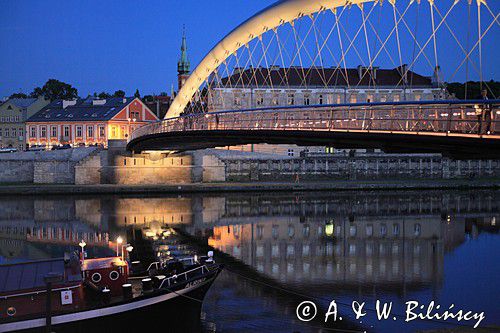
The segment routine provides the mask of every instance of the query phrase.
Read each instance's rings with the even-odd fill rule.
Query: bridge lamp
[[[123,242],[123,238],[120,236],[118,236],[116,240],[117,245],[116,246],[116,256],[119,256],[119,247]]]

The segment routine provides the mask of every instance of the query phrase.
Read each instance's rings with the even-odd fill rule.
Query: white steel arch
[[[339,7],[347,5],[355,5],[367,2],[372,2],[378,0],[281,0],[259,12],[244,22],[233,30],[227,35],[210,51],[193,71],[177,95],[164,118],[178,117],[184,110],[198,89],[207,79],[214,70],[226,59],[244,45],[268,31],[276,28],[283,24],[288,23],[303,16],[310,15],[325,10],[332,10]]]

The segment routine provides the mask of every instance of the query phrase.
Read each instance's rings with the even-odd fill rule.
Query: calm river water
[[[151,245],[170,227],[174,227],[187,246],[187,251],[203,252],[215,248],[217,260],[225,262],[226,267],[206,296],[198,321],[192,325],[191,330],[209,332],[316,332],[320,331],[377,332],[399,332],[432,331],[457,326],[457,321],[421,320],[405,322],[406,301],[417,301],[426,307],[432,300],[441,305],[441,312],[454,305],[452,311],[464,310],[484,313],[485,317],[480,326],[500,326],[500,288],[497,280],[500,275],[500,190],[472,191],[340,192],[300,193],[257,193],[168,196],[88,196],[0,197],[0,264],[62,256],[66,252],[76,250],[80,239],[85,239],[90,257],[114,253],[116,237],[121,236],[134,245],[130,259],[153,260],[158,250]],[[296,313],[297,306],[304,301],[315,302],[318,316],[307,322],[298,321]],[[386,320],[377,320],[375,300],[385,303],[392,302],[391,316]],[[336,302],[339,319],[323,324],[331,300]],[[353,301],[365,302],[363,309],[366,315],[356,320],[351,306]],[[163,331],[156,326],[144,331]],[[473,320],[458,325],[475,325]]]

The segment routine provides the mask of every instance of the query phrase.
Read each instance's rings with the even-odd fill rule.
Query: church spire
[[[178,74],[180,75],[184,75],[189,74],[190,70],[190,63],[187,56],[187,45],[185,33],[185,27],[183,27],[183,33],[181,47],[181,54],[180,58],[178,62]]]

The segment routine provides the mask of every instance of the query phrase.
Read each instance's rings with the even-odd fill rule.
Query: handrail
[[[207,265],[203,265],[187,271],[186,271],[177,275],[177,274],[167,278],[163,279],[158,289],[164,288],[163,287],[166,281],[168,281],[168,285],[170,288],[171,284],[170,282],[172,279],[176,279],[180,277],[180,276],[184,276],[184,278],[187,282],[187,279],[188,281],[187,274],[194,272],[198,270],[201,270],[201,274],[203,274],[205,269],[208,271],[209,271],[208,267],[205,266]]]
[[[148,267],[148,268],[145,270],[149,272],[149,271],[152,267],[153,265],[156,267],[154,268],[158,270],[158,265],[160,265],[160,262],[152,262]]]
[[[257,129],[282,130],[293,127],[297,129],[314,130],[329,130],[333,129],[407,131],[412,128],[416,132],[452,132],[472,134],[481,134],[482,127],[488,127],[488,131],[494,134],[496,120],[494,115],[500,112],[500,100],[439,101],[374,103],[283,106],[254,109],[236,110],[194,114],[173,118],[166,119],[140,127],[131,134],[130,141],[145,135],[162,133],[201,130],[250,130]],[[363,123],[353,126],[337,126],[340,121],[358,121]],[[490,110],[490,118],[486,119],[485,110]],[[402,126],[401,122],[408,122]]]

